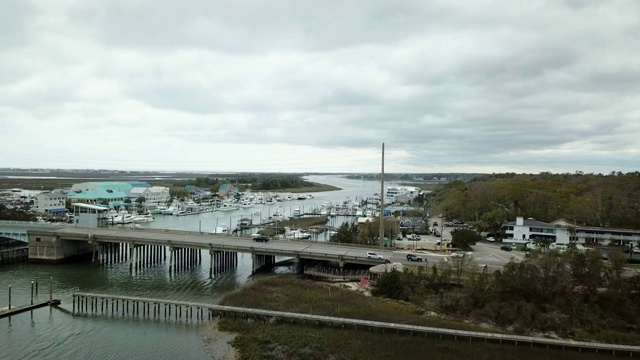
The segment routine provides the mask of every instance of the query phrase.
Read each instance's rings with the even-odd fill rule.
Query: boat
[[[227,226],[223,225],[222,226],[218,226],[214,229],[213,233],[216,234],[226,234],[228,233],[228,229]]]
[[[309,239],[311,236],[311,234],[305,231],[298,229],[289,229],[289,230],[285,232],[285,238],[288,239]]]
[[[111,218],[110,219],[111,224],[129,224],[134,222],[134,216],[130,214],[121,214]]]
[[[166,215],[172,215],[177,212],[179,211],[179,209],[177,205],[172,204],[172,205],[165,209],[161,210],[160,211],[161,214]]]
[[[135,223],[152,222],[155,220],[153,216],[150,214],[142,214],[144,215],[140,215],[134,216],[133,221]]]
[[[223,211],[229,211],[238,210],[239,208],[238,206],[232,203],[228,203],[224,202],[218,210]]]

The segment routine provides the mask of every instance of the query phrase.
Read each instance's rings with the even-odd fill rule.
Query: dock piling
[[[10,285],[9,284],[8,295],[8,301],[9,299],[8,305],[8,309],[10,310],[12,306],[11,301],[12,290],[12,286]]]

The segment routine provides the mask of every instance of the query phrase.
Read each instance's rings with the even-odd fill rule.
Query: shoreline
[[[218,327],[220,319],[215,319],[201,330],[199,334],[202,340],[205,351],[209,354],[211,359],[216,360],[235,360],[239,359],[239,354],[236,348],[231,343],[235,340],[238,335],[237,333],[228,332],[220,330]]]

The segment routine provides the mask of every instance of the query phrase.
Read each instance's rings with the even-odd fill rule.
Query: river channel
[[[209,323],[159,322],[122,317],[92,316],[77,317],[55,309],[44,308],[0,320],[0,359],[177,359],[211,359],[201,339]],[[251,259],[249,254],[238,254],[238,267],[208,279],[208,256],[203,256],[201,266],[169,276],[166,263],[147,268],[136,274],[129,274],[127,263],[97,267],[84,263],[49,265],[22,263],[0,267],[0,308],[8,305],[8,290],[11,285],[13,306],[28,304],[31,296],[31,281],[37,282],[39,290],[34,300],[46,300],[51,286],[54,298],[62,299],[62,308],[71,309],[71,293],[77,291],[161,298],[197,302],[215,303],[225,294],[250,281]],[[337,202],[380,192],[380,182],[351,180],[335,176],[318,176],[307,177],[312,181],[337,186],[343,190],[312,194],[313,198],[286,202],[268,207],[245,208],[224,213],[218,212],[181,217],[156,215],[156,221],[142,226],[171,229],[212,231],[220,224],[235,226],[241,217],[253,217],[255,221],[281,206],[288,215],[293,207],[316,207],[325,202]],[[330,225],[337,226],[344,220],[337,219]],[[324,241],[324,234],[316,240]]]

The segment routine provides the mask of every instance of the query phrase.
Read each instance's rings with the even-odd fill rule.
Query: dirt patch
[[[239,358],[238,354],[231,344],[231,343],[235,338],[237,334],[221,331],[218,328],[218,321],[216,318],[209,326],[205,327],[201,334],[206,351],[210,354],[212,360],[235,360]]]

